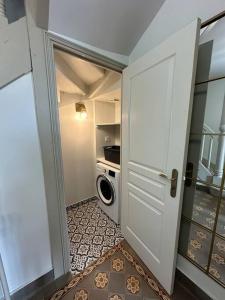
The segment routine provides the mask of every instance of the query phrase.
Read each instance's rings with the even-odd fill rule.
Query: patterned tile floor
[[[72,206],[67,209],[67,217],[70,246],[70,252],[71,272],[76,275],[100,257],[108,250],[120,242],[123,238],[119,226],[114,223],[100,208],[98,205],[98,199],[95,197],[76,205]]]
[[[115,246],[82,272],[75,276],[73,278],[65,287],[55,293],[51,298],[51,300],[101,300],[150,300],[157,299],[170,300],[170,298],[165,291],[141,262],[140,260],[126,242],[124,241],[116,246]]]
[[[120,231],[119,227],[102,212],[97,203],[98,199],[94,198],[92,200],[72,207],[67,210],[70,241],[70,251],[71,267],[73,274],[72,279],[62,288],[55,292],[53,296],[45,299],[56,300],[132,300],[138,299],[147,300],[161,299],[166,300],[194,300],[207,299],[197,297],[190,292],[188,287],[176,280],[174,294],[170,298],[165,291],[131,248],[123,238]]]

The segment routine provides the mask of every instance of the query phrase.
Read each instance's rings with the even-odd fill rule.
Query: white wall
[[[220,125],[222,114],[223,106],[225,95],[225,79],[209,82],[207,90],[206,108],[205,113],[205,117],[204,121],[213,131],[217,133],[220,132]]]
[[[33,91],[32,74],[29,73],[0,90],[0,139],[1,141],[0,154],[0,250],[9,286],[11,292],[20,288],[36,279],[52,269],[51,259],[46,202],[40,147],[38,135]]]
[[[87,120],[77,120],[75,117],[75,107],[74,103],[63,106],[59,108],[60,116],[60,124],[61,138],[63,162],[65,190],[65,196],[66,206],[76,203],[82,200],[95,196],[95,171],[94,164],[95,160],[94,151],[94,139],[93,102],[86,100],[85,104],[87,111]],[[67,96],[67,98],[72,96],[61,94],[61,101],[63,102]]]
[[[224,10],[225,10],[225,1],[223,0],[181,0],[166,0],[148,28],[147,29],[131,53],[129,60],[130,62],[134,61],[148,51],[153,48],[170,35],[183,27],[189,23],[197,17],[201,18],[202,22],[205,21]]]
[[[50,0],[50,8],[49,25],[50,29],[56,31],[105,50],[111,51],[122,54],[129,55],[134,46],[142,34],[156,14],[165,0],[115,0],[111,1],[101,0],[63,0],[65,1]]]
[[[78,40],[72,38],[68,35],[62,34],[60,32],[56,32],[53,30],[55,29],[50,27],[49,32],[54,34],[75,44],[82,47],[95,52],[106,57],[126,65],[128,64],[128,56],[122,55],[114,52],[108,51],[95,47],[91,45]]]

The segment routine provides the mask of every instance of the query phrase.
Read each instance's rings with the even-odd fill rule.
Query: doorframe
[[[56,181],[57,197],[54,201],[54,205],[52,205],[52,199],[47,198],[47,202],[51,202],[51,204],[47,205],[48,209],[49,226],[49,230],[51,245],[52,262],[55,278],[67,273],[70,269],[69,258],[69,248],[66,218],[65,200],[63,170],[62,151],[61,146],[60,127],[58,106],[57,87],[54,56],[54,48],[59,49],[75,56],[103,67],[117,72],[122,73],[122,70],[127,66],[119,62],[109,58],[96,52],[76,44],[55,34],[47,32],[44,32],[44,37],[45,59],[48,93],[48,97],[51,128],[51,138],[54,156],[54,170]],[[55,229],[60,227],[60,231],[56,234]]]

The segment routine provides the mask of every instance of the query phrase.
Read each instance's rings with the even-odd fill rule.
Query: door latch
[[[185,178],[185,186],[190,187],[192,185],[192,181],[194,180],[193,176],[193,172],[194,166],[192,162],[188,162],[187,164]]]

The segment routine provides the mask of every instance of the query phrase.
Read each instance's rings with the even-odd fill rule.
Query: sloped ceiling
[[[50,0],[49,23],[49,30],[89,44],[96,47],[109,51],[125,55],[129,55],[132,50],[148,26],[151,22],[165,0],[62,0]]]
[[[60,93],[72,94],[75,100],[84,100],[97,99],[111,101],[115,98],[120,98],[121,78],[121,74],[101,67],[60,50],[56,49],[54,51],[57,84],[57,88]]]

